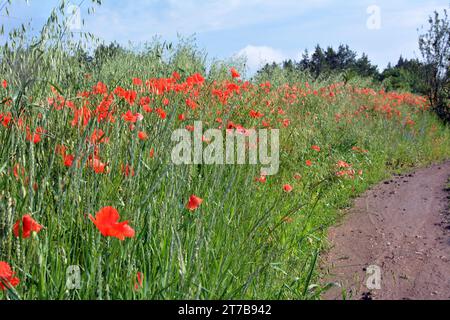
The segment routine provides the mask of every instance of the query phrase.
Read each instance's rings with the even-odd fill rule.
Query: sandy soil
[[[329,237],[331,248],[322,260],[322,271],[326,274],[325,281],[339,283],[341,287],[333,287],[321,297],[326,300],[345,299],[399,300],[408,299],[450,299],[450,191],[445,189],[450,175],[450,161],[413,172],[409,174],[393,177],[370,190],[356,201],[354,207],[347,212],[341,224],[330,230]],[[378,266],[380,271],[380,282],[376,282],[376,270],[368,266]],[[371,285],[367,286],[367,280],[371,280]]]

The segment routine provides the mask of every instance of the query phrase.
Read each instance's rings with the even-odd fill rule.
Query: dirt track
[[[449,190],[445,190],[450,172],[450,161],[413,172],[409,174],[396,177],[377,186],[370,190],[355,202],[355,206],[347,212],[341,224],[330,231],[329,237],[332,247],[322,261],[323,272],[329,273],[324,280],[340,283],[342,288],[335,287],[324,294],[323,299],[342,299],[345,290],[347,299],[372,299],[377,300],[396,299],[450,299],[450,235]],[[372,265],[378,266],[381,271],[380,289],[368,290],[366,283],[369,275],[365,269]]]

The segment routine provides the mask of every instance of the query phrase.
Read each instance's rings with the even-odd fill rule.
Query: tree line
[[[264,65],[255,75],[255,79],[270,79],[276,74],[283,75],[285,79],[297,78],[301,74],[307,74],[315,79],[329,77],[333,75],[339,75],[345,83],[356,77],[368,78],[375,82],[381,84],[387,91],[407,91],[422,95],[427,97],[431,105],[438,115],[445,120],[450,122],[449,94],[450,89],[450,22],[446,9],[443,13],[435,12],[428,20],[428,29],[423,28],[418,40],[421,58],[407,59],[401,56],[396,64],[389,63],[385,70],[379,71],[377,66],[373,64],[364,52],[361,57],[347,45],[341,45],[336,49],[332,47],[322,48],[317,45],[311,55],[306,49],[299,61],[287,60],[279,64],[275,63]]]

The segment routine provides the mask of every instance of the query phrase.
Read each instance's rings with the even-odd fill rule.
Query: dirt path
[[[396,299],[450,299],[450,237],[449,190],[445,190],[450,173],[450,161],[446,163],[419,170],[407,175],[398,176],[375,187],[356,200],[354,208],[350,209],[341,224],[330,231],[329,237],[332,247],[322,261],[323,272],[328,273],[325,280],[340,283],[343,288],[334,288],[324,294],[323,299],[342,299],[344,291],[348,299],[372,299],[377,300]],[[366,284],[368,279],[376,280],[376,269],[368,268],[370,266],[378,266],[381,273],[380,289],[375,289],[377,281],[372,281],[371,291]]]

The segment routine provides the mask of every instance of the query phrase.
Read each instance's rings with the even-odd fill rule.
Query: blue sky
[[[450,2],[442,0],[265,0],[111,0],[103,0],[102,6],[98,7],[94,15],[88,15],[86,11],[89,0],[85,0],[81,14],[86,23],[82,30],[92,32],[106,41],[117,41],[125,45],[130,41],[136,44],[151,40],[157,34],[165,40],[172,41],[177,40],[177,33],[186,36],[195,34],[198,46],[206,50],[211,58],[222,59],[236,55],[243,55],[247,57],[250,70],[254,70],[264,62],[279,61],[290,58],[297,59],[306,48],[312,51],[316,44],[337,46],[342,43],[347,44],[359,53],[365,52],[374,63],[384,68],[389,61],[396,62],[400,55],[411,58],[420,56],[417,43],[418,33],[417,29],[427,24],[427,18],[433,11],[448,8]],[[29,0],[28,4],[23,0],[13,0],[10,17],[6,18],[3,11],[0,15],[1,22],[7,29],[21,21],[33,19],[33,25],[38,27],[44,20],[58,0]],[[368,21],[380,22],[379,28],[368,28]],[[379,15],[374,11],[367,10],[374,6],[379,9]],[[74,5],[83,0],[73,0]]]

